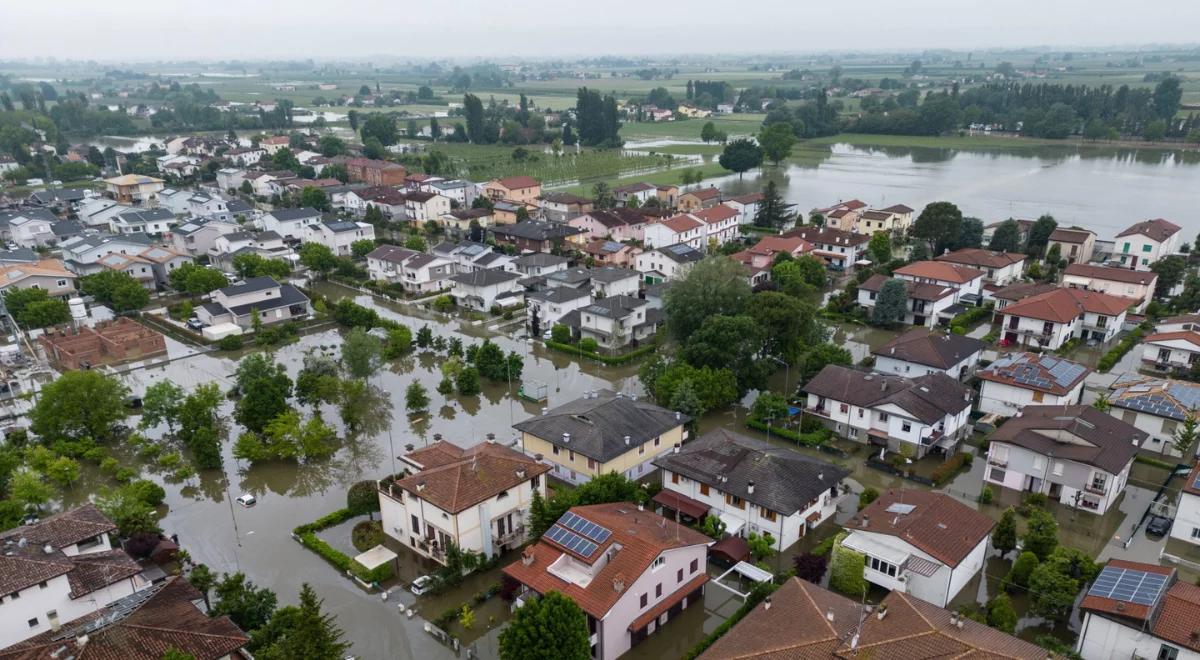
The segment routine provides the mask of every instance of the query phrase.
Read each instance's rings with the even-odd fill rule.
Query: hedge
[[[950,322],[951,327],[960,326],[965,328],[982,320],[988,317],[992,314],[992,307],[988,306],[972,308],[953,317]]]
[[[317,536],[316,532],[341,523],[358,515],[344,508],[326,515],[310,523],[296,527],[292,532],[301,544],[341,571],[350,573],[366,583],[379,583],[393,576],[393,568],[390,562],[372,570],[368,570],[344,553],[334,548]]]
[[[965,467],[970,467],[973,461],[973,456],[965,452],[958,452],[936,467],[931,473],[931,477],[935,485],[940,487],[951,480]]]
[[[828,442],[831,432],[826,427],[809,433],[798,432],[787,428],[772,426],[768,429],[768,425],[763,421],[753,418],[748,418],[746,424],[750,428],[772,434],[808,446],[819,446]]]
[[[658,348],[655,344],[644,345],[629,352],[615,356],[605,356],[595,352],[586,351],[578,346],[551,341],[545,341],[545,346],[566,353],[600,361],[611,366],[623,364],[652,353]]]
[[[1098,366],[1100,371],[1106,373],[1130,350],[1139,343],[1141,339],[1149,329],[1149,321],[1142,323],[1110,350],[1103,355],[1099,361]]]

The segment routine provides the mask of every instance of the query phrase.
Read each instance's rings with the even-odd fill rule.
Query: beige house
[[[1047,254],[1053,246],[1058,245],[1061,257],[1069,263],[1087,263],[1091,260],[1094,253],[1096,234],[1088,230],[1079,228],[1061,229],[1053,230],[1047,245]]]
[[[527,176],[513,176],[490,181],[483,186],[483,194],[494,201],[504,200],[516,203],[526,204],[536,208],[538,200],[542,193],[541,184],[537,179]]]
[[[164,189],[165,183],[163,179],[148,176],[132,174],[128,174],[117,177],[105,179],[106,192],[110,194],[115,200],[123,204],[142,204],[156,199],[157,194]]]
[[[1072,263],[1065,269],[1062,283],[1064,287],[1085,289],[1139,301],[1132,309],[1135,313],[1143,313],[1153,298],[1158,276],[1154,272],[1146,270],[1133,270],[1080,263]]]
[[[67,270],[58,259],[46,259],[28,264],[17,264],[0,267],[0,296],[6,295],[10,290],[35,288],[45,290],[50,298],[65,298],[74,295],[76,291],[75,283],[78,275]]]
[[[521,433],[521,447],[527,455],[540,456],[541,461],[550,465],[555,478],[575,484],[582,483],[607,472],[618,472],[635,480],[655,469],[650,461],[686,441],[689,436],[685,426],[692,418],[645,401],[604,390],[587,393],[583,397],[516,424],[514,428]]]

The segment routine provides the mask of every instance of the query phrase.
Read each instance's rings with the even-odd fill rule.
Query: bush
[[[582,338],[579,343],[579,348],[584,351],[591,353],[597,352],[598,348],[598,344],[594,338]]]
[[[1011,591],[1017,588],[1024,589],[1028,587],[1029,579],[1033,572],[1040,563],[1037,557],[1033,552],[1025,551],[1020,554],[1013,564],[1009,572],[1002,581],[1001,587],[1006,590]]]
[[[858,501],[858,510],[860,511],[877,499],[880,493],[875,488],[867,487],[860,493]]]
[[[243,348],[243,339],[241,335],[231,335],[221,338],[217,343],[218,349],[230,351],[237,350]]]
[[[566,343],[560,343],[552,340],[544,343],[547,347],[562,352],[599,361],[611,366],[627,363],[656,351],[658,347],[652,344],[644,345],[625,353],[615,356],[605,356],[597,353],[584,350],[581,346],[577,346]]]
[[[148,480],[140,479],[124,486],[130,496],[147,505],[153,507],[161,505],[165,498],[165,490],[157,484]]]
[[[979,497],[979,502],[982,504],[990,504],[994,499],[994,492],[990,485],[984,485],[981,490]]]
[[[382,530],[382,525],[380,521],[368,520],[370,521],[362,521],[355,525],[352,531],[352,542],[357,551],[364,552],[384,542],[384,534]]]
[[[936,467],[931,473],[931,477],[937,487],[941,487],[950,481],[962,470],[970,467],[972,460],[972,456],[964,452],[958,452]]]
[[[362,480],[352,485],[347,492],[347,509],[351,511],[353,515],[371,514],[380,510],[379,499],[375,480]]]
[[[777,427],[772,425],[768,432],[778,437],[809,446],[819,446],[827,443],[831,436],[831,431],[823,426],[819,429],[810,433],[798,432],[785,428]],[[759,419],[748,418],[746,423],[749,428],[767,432],[768,428],[767,424]]]
[[[809,554],[819,557],[825,557],[830,553],[837,538],[836,534],[826,538],[812,549]]]
[[[552,327],[551,332],[552,340],[557,343],[562,344],[569,344],[571,337],[571,332],[568,326],[561,324],[556,324]]]
[[[1102,356],[1098,363],[1098,367],[1099,371],[1106,373],[1114,367],[1129,350],[1139,343],[1141,339],[1150,328],[1150,324],[1148,320],[1137,327],[1111,349]]]
[[[868,584],[864,577],[865,565],[865,555],[845,547],[835,542],[832,552],[829,587],[833,590],[855,599],[861,599],[867,592]]]

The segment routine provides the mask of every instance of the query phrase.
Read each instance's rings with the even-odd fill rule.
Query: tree
[[[740,178],[747,171],[761,165],[763,161],[763,149],[749,139],[739,138],[728,143],[725,147],[718,159],[719,164],[724,168],[738,173]]]
[[[616,206],[616,201],[608,184],[602,181],[597,183],[593,186],[592,195],[596,209],[610,209]]]
[[[378,489],[374,480],[363,480],[355,483],[347,490],[347,501],[346,508],[355,515],[367,514],[373,520],[373,512],[380,510]]]
[[[1156,119],[1147,123],[1143,129],[1142,134],[1143,139],[1153,142],[1162,140],[1165,136],[1167,131],[1167,125],[1165,121],[1160,119]]]
[[[1070,615],[1078,594],[1083,585],[1094,579],[1099,572],[1099,566],[1087,555],[1075,549],[1059,546],[1034,569],[1029,579],[1029,590],[1031,597],[1030,613],[1060,622]]]
[[[323,275],[327,274],[338,266],[337,258],[329,247],[315,242],[303,243],[299,251],[299,259],[301,264]]]
[[[140,497],[136,491],[122,488],[109,491],[97,498],[96,505],[117,527],[120,535],[128,538],[138,535],[158,532],[157,514],[154,508]]]
[[[300,206],[312,208],[321,211],[331,211],[331,205],[326,193],[320,188],[313,186],[305,186],[302,190],[300,198]]]
[[[400,138],[396,120],[393,116],[382,113],[372,113],[363,124],[361,130],[361,135],[364,142],[371,139],[377,140],[384,147],[396,144]]]
[[[1190,457],[1192,449],[1200,432],[1198,432],[1198,426],[1200,423],[1194,410],[1189,410],[1181,426],[1176,429],[1172,440],[1173,448],[1185,458]]]
[[[406,404],[406,408],[410,414],[427,411],[430,401],[425,387],[419,381],[414,381],[407,386],[405,396]]]
[[[754,295],[746,306],[747,313],[762,331],[762,354],[777,357],[789,363],[795,362],[803,351],[803,347],[814,343],[820,340],[821,329],[817,320],[817,311],[811,304],[778,292],[765,291]]]
[[[355,327],[344,338],[341,348],[341,361],[347,372],[352,378],[361,379],[368,379],[377,372],[382,364],[382,356],[383,348],[382,341],[369,333],[361,327]]]
[[[788,406],[787,400],[785,396],[768,391],[764,391],[757,396],[752,407],[751,414],[752,418],[765,421],[771,419],[779,420],[783,419],[787,416]]]
[[[49,298],[47,291],[40,288],[11,288],[5,296],[5,304],[9,312],[21,327],[27,329],[42,328],[67,323],[70,319],[70,313],[67,303],[61,300]]]
[[[773,180],[769,180],[763,191],[763,199],[759,205],[753,221],[756,226],[776,228],[781,228],[794,217],[792,211],[795,205],[786,203],[778,191],[777,185]]]
[[[479,394],[481,390],[479,372],[475,367],[466,367],[459,371],[455,380],[455,385],[459,394],[466,396]]]
[[[879,497],[879,491],[872,487],[866,487],[859,496],[858,501],[858,510],[860,511],[873,502]]]
[[[1030,228],[1029,234],[1026,247],[1028,255],[1039,256],[1043,254],[1045,248],[1049,241],[1050,236],[1057,227],[1057,221],[1051,216],[1047,214],[1039,217]]]
[[[819,585],[826,572],[828,564],[828,557],[824,555],[815,555],[810,553],[806,553],[801,555],[796,556],[793,563],[795,571],[797,577]]]
[[[914,222],[910,231],[913,236],[924,240],[935,254],[940,254],[946,250],[951,249],[958,240],[962,229],[963,216],[958,207],[949,202],[933,202],[925,207]]]
[[[868,251],[877,264],[886,264],[890,262],[892,257],[892,246],[891,241],[886,232],[881,231],[874,234],[871,238],[868,244]]]
[[[829,587],[833,590],[855,599],[861,599],[866,593],[868,586],[864,576],[865,566],[865,555],[843,546],[842,541],[846,535],[845,531],[836,537],[832,548],[832,556],[830,571]]]
[[[214,585],[215,599],[212,610],[212,616],[228,615],[242,630],[252,631],[263,627],[275,611],[277,600],[276,595],[267,588],[256,588],[253,582],[247,580],[242,572],[226,574]]]
[[[287,262],[280,259],[270,259],[257,254],[243,254],[234,257],[232,263],[236,274],[243,279],[266,276],[279,280],[284,278],[290,273],[291,269]]]
[[[367,255],[375,249],[375,242],[370,239],[360,239],[351,243],[351,252],[354,259],[359,260],[365,259]]]
[[[669,329],[674,336],[683,340],[699,329],[707,317],[719,314],[734,315],[740,314],[751,297],[751,290],[742,271],[742,264],[726,257],[716,256],[696,262],[683,279],[674,283],[667,291],[664,306]]]
[[[287,399],[291,396],[292,382],[282,364],[276,363],[267,353],[256,353],[245,357],[239,363],[235,373],[235,380],[241,396],[234,407],[234,419],[241,425],[254,432],[261,432],[269,422],[288,410]]]
[[[713,122],[709,121],[704,124],[701,129],[700,136],[703,142],[707,143],[716,140],[718,132]]]
[[[216,581],[216,577],[206,564],[195,564],[188,573],[186,578],[189,583],[202,594],[206,609],[211,608],[209,597],[212,589]]]
[[[987,604],[987,622],[989,626],[1009,634],[1015,633],[1018,618],[1008,594],[1001,592],[991,599]]]
[[[1170,292],[1182,282],[1187,270],[1187,258],[1179,255],[1168,255],[1156,261],[1149,268],[1158,276],[1154,293],[1156,297],[1165,298],[1170,296]]]
[[[224,398],[217,383],[207,383],[198,386],[182,400],[178,414],[180,429],[177,436],[191,452],[194,465],[199,469],[212,469],[219,468],[221,464],[221,448],[222,422],[218,415],[219,408]]]
[[[1000,553],[1002,558],[1016,548],[1017,540],[1017,534],[1016,513],[1014,509],[1009,507],[1002,515],[993,532],[992,539],[992,544]]]
[[[1021,251],[1021,240],[1019,223],[1015,220],[1011,218],[1002,222],[996,227],[990,240],[988,248],[993,251],[1016,252]]]
[[[1033,552],[1027,551],[1023,551],[1013,563],[1009,573],[1003,580],[1003,587],[1010,590],[1014,588],[1026,589],[1029,585],[1029,579],[1033,572],[1037,567],[1039,563],[1037,556]]]
[[[877,296],[872,313],[871,322],[877,325],[890,325],[903,322],[907,311],[907,290],[904,281],[895,278],[891,278],[883,283]]]
[[[170,433],[174,435],[174,430],[185,395],[184,389],[171,381],[163,380],[148,386],[142,400],[142,418],[139,424],[140,428],[153,428],[163,423],[167,424]]]
[[[1033,553],[1042,561],[1046,560],[1050,554],[1058,545],[1058,526],[1053,516],[1042,508],[1032,508],[1027,523],[1026,531],[1023,537],[1023,549]]]
[[[118,312],[135,310],[140,309],[149,303],[149,294],[143,286],[128,273],[121,271],[107,270],[81,278],[80,287],[83,293],[94,296],[98,300],[111,307]]]
[[[169,278],[172,288],[196,296],[207,294],[215,290],[228,286],[228,280],[222,272],[214,268],[202,266],[192,263],[186,263],[170,272]]]
[[[758,140],[764,156],[777,166],[791,155],[792,150],[797,140],[796,136],[790,125],[786,123],[776,123],[768,126],[760,133]]]
[[[344,641],[344,632],[337,624],[334,616],[322,612],[322,601],[308,583],[302,583],[298,606],[286,606],[273,612],[268,623],[260,629],[253,632],[251,642],[255,657],[265,660],[289,660],[295,658],[318,660],[340,660],[345,657],[350,644]]]
[[[126,399],[129,395],[129,389],[117,379],[93,370],[67,372],[42,388],[40,398],[30,413],[31,425],[30,429],[48,443],[64,440],[78,440],[88,438],[98,440],[108,439],[116,423],[127,415]]]
[[[25,467],[12,472],[8,481],[8,498],[22,505],[27,509],[38,509],[49,501],[54,495],[54,490],[46,483],[42,474],[32,469]]]
[[[555,591],[550,591],[540,598],[528,602],[516,611],[511,621],[501,632],[499,638],[499,651],[501,660],[586,660],[592,657],[586,615],[573,600]]]
[[[983,221],[978,218],[970,217],[964,217],[962,221],[960,233],[958,239],[954,245],[954,249],[973,248],[980,248],[982,245],[982,240],[984,229]]]
[[[702,326],[687,338],[679,352],[679,357],[694,367],[708,367],[714,369],[729,369],[734,373],[741,393],[764,386],[767,377],[773,369],[770,363],[759,359],[764,342],[763,333],[754,318],[748,315],[729,316],[725,315],[715,315],[705,320]]]

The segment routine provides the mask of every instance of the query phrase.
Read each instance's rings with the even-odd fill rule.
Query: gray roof
[[[619,295],[600,299],[582,309],[589,313],[609,318],[622,318],[639,307],[649,304],[644,300],[625,295]]]
[[[253,209],[249,204],[242,200],[238,199],[229,199],[226,204],[228,211],[235,214],[251,212]]]
[[[911,379],[895,375],[874,373],[840,365],[829,364],[802,388],[804,392],[865,408],[888,404],[895,404],[923,422],[930,424],[937,422],[947,415],[954,415],[971,406],[971,390],[957,381],[940,372]]]
[[[600,390],[592,398],[584,397],[555,408],[546,413],[515,424],[514,428],[548,442],[602,462],[606,462],[691,420],[689,416],[674,412],[645,401],[631,399],[606,390]],[[569,433],[569,440],[563,437]]]
[[[582,233],[586,230],[563,224],[529,220],[509,225],[501,225],[495,226],[490,229],[495,235],[512,237],[538,241],[544,241],[558,239]]]
[[[972,355],[982,350],[986,346],[983,341],[965,336],[922,328],[915,328],[872,351],[874,355],[942,369],[950,368]]]
[[[39,256],[32,248],[17,248],[10,250],[0,251],[0,264],[27,263],[32,263],[40,260]]]
[[[546,276],[548,280],[559,282],[570,285],[576,285],[585,283],[590,281],[591,277],[591,271],[583,268],[571,268],[551,273]]]
[[[715,429],[675,451],[656,458],[653,462],[656,466],[685,476],[786,516],[806,509],[813,500],[837,485],[849,474],[849,470],[803,455],[798,452],[723,429]]]
[[[288,284],[279,285],[280,296],[276,298],[270,298],[252,303],[234,306],[228,309],[236,316],[243,316],[250,313],[254,310],[264,311],[307,302],[309,298],[293,286]]]
[[[75,202],[83,199],[86,193],[85,189],[67,188],[61,189],[51,189],[34,192],[30,195],[30,199],[42,204],[48,204],[57,201]]]
[[[341,233],[359,230],[358,223],[352,221],[336,220],[334,221],[325,221],[322,223],[326,228],[335,233]]]
[[[120,241],[145,245],[149,246],[152,242],[149,236],[141,233],[127,234],[118,236],[106,233],[82,236],[68,246],[71,250],[76,250],[80,247],[88,247],[90,248],[99,247],[114,241]]]
[[[520,278],[520,274],[494,269],[483,269],[468,273],[462,273],[450,278],[454,282],[472,286],[489,286],[515,280]]]
[[[248,279],[243,282],[220,289],[219,292],[226,297],[231,297],[260,291],[281,286],[276,280],[268,276],[262,276]]]
[[[678,263],[687,263],[699,261],[703,259],[704,255],[703,253],[687,244],[681,243],[663,247],[657,250],[666,257]]]
[[[51,229],[54,235],[59,237],[66,236],[71,236],[79,234],[83,232],[84,228],[81,224],[73,220],[62,220],[51,225]]]
[[[538,252],[518,257],[514,262],[519,267],[541,267],[552,266],[567,263],[571,261],[566,257],[545,253]]]
[[[310,207],[302,207],[300,208],[276,209],[269,214],[279,221],[288,221],[322,216],[320,212]]]
[[[609,266],[601,268],[590,270],[590,277],[594,281],[609,283],[615,282],[631,278],[637,278],[641,275],[636,271],[630,269]]]
[[[591,293],[589,288],[578,289],[571,287],[555,287],[535,292],[527,293],[525,298],[550,303],[562,303],[580,299],[590,297]]]
[[[385,244],[377,247],[366,255],[368,259],[376,259],[392,263],[402,263],[418,253],[413,250],[395,245]]]
[[[128,223],[141,223],[154,221],[174,219],[174,214],[169,210],[162,207],[151,209],[147,209],[122,213],[117,216]]]
[[[990,441],[1009,443],[1046,456],[1074,461],[1100,468],[1112,474],[1119,474],[1138,452],[1139,447],[1149,434],[1092,406],[1076,405],[1050,406],[1027,405],[1023,409],[1020,415],[1010,419],[992,434]],[[1086,443],[1056,441],[1052,434],[1058,431],[1064,431],[1080,438]]]
[[[32,220],[40,220],[53,223],[58,221],[58,217],[53,212],[48,209],[42,208],[30,208],[9,212],[0,212],[0,224],[9,225],[13,219],[20,218],[24,218]]]

